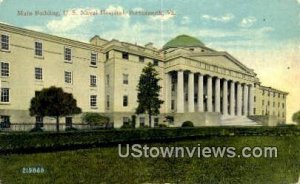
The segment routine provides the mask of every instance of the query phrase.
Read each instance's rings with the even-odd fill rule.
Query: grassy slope
[[[269,137],[265,136],[253,137],[218,137],[214,138],[197,140],[176,142],[171,144],[153,144],[156,146],[169,146],[173,145],[190,146],[196,146],[201,143],[201,147],[206,146],[235,146],[239,148],[242,146],[277,146],[278,150],[278,158],[252,158],[248,159],[244,158],[144,158],[139,159],[135,158],[119,158],[117,147],[107,148],[99,148],[84,150],[59,152],[55,153],[43,153],[27,155],[18,155],[0,156],[0,178],[3,183],[31,183],[99,183],[103,182],[112,183],[131,183],[154,182],[198,183],[295,183],[299,177],[300,171],[300,137],[289,137],[285,136],[279,137]],[[41,165],[46,169],[46,173],[42,174],[21,174],[21,167],[36,166]]]

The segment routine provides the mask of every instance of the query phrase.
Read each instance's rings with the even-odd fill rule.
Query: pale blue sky
[[[96,34],[108,39],[113,38],[142,44],[152,41],[158,46],[162,45],[168,40],[180,33],[190,34],[199,38],[206,44],[222,48],[231,47],[261,48],[273,45],[273,41],[285,43],[286,41],[299,39],[300,35],[300,3],[296,0],[251,0],[247,1],[243,0],[182,0],[178,1],[170,0],[119,0],[109,1],[91,0],[87,1],[73,0],[58,1],[48,0],[2,0],[0,7],[0,21],[22,27],[33,28],[44,32],[53,33],[68,37],[75,38],[86,41]],[[106,16],[99,16],[75,18],[73,17],[73,21],[63,19],[63,16],[35,16],[27,17],[17,16],[17,11],[20,10],[28,11],[43,10],[60,11],[74,9],[92,9],[102,9],[113,8],[127,11],[137,9],[142,9],[148,11],[167,10],[171,10],[175,11],[176,15],[167,19],[162,21],[158,18],[153,20],[148,16],[129,16],[123,18]],[[71,24],[71,28],[66,29],[63,25],[63,21],[66,23]],[[55,19],[57,24],[48,24]],[[61,27],[54,28],[52,27],[60,24]],[[268,43],[262,46],[261,42]],[[74,19],[78,19],[77,23]]]
[[[217,50],[226,50],[247,66],[254,69],[263,85],[270,86],[289,92],[287,104],[289,121],[293,112],[300,110],[299,98],[300,90],[300,0],[179,0],[110,0],[62,0],[58,1],[48,0],[0,0],[0,21],[8,24],[87,42],[92,36],[97,35],[108,40],[116,39],[142,45],[152,41],[159,48],[169,40],[180,34],[188,34],[198,38],[208,46]],[[168,9],[174,11],[176,15],[154,16],[136,16],[126,14],[122,16],[70,16],[17,16],[18,11],[32,11],[41,10],[57,11],[61,13],[65,10],[74,10],[78,13],[86,9],[93,10],[105,10],[109,12],[134,10],[147,11],[157,11],[162,10],[165,14]]]

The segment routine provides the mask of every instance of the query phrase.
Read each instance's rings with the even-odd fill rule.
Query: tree
[[[159,111],[160,107],[163,102],[163,101],[159,99],[159,93],[161,88],[158,83],[158,82],[162,79],[158,78],[158,73],[155,69],[153,64],[149,63],[142,71],[137,88],[138,92],[137,98],[138,106],[136,110],[136,114],[138,114],[147,113],[149,117],[149,125],[151,128],[151,119],[152,115],[156,115],[160,113]]]
[[[72,94],[66,93],[64,92],[62,88],[57,88],[53,86],[49,88],[45,88],[41,91],[33,98],[31,99],[31,103],[29,111],[31,116],[39,116],[43,117],[47,116],[56,118],[56,127],[58,133],[59,131],[59,119],[61,116],[65,116],[82,113],[81,112],[81,108],[77,107],[77,101],[74,99]]]
[[[296,112],[295,112],[292,117],[292,120],[298,124],[300,125],[300,111]]]

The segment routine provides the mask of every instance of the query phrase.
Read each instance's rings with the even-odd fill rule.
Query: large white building
[[[103,39],[98,36],[91,37],[90,44],[3,24],[0,24],[1,97],[0,107],[1,127],[9,127],[14,130],[27,130],[32,128],[36,121],[41,121],[41,117],[33,117],[29,116],[30,101],[40,89],[52,86],[61,87],[68,93],[72,93],[83,112],[98,112],[110,117],[110,121],[116,128],[128,123],[137,106],[137,85],[142,69],[150,62],[155,64],[161,79],[160,84],[162,88],[160,97],[164,102],[160,110],[161,114],[153,119],[154,126],[166,123],[165,116],[174,116],[174,122],[169,126],[180,126],[182,122],[188,120],[193,121],[195,125],[201,126],[224,125],[252,125],[261,124],[274,125],[285,122],[286,116],[286,99],[287,93],[270,87],[262,86],[254,71],[244,65],[228,53],[217,51],[207,47],[199,40],[191,36],[181,35],[171,40],[161,49],[157,49],[150,43],[143,46],[119,41],[114,39],[110,41]],[[63,117],[60,122],[62,127],[70,125],[82,124],[81,115],[70,117]],[[142,126],[148,124],[147,115],[137,115],[136,126]],[[45,129],[50,129],[54,123],[54,119],[47,117],[43,119]]]

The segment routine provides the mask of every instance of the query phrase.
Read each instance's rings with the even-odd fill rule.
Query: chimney
[[[104,39],[100,38],[100,36],[96,35],[90,39],[90,43],[94,45],[101,46],[107,43],[108,41]]]
[[[145,44],[145,47],[151,49],[155,49],[155,47],[154,47],[152,42],[148,42],[150,43]]]

